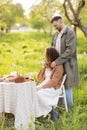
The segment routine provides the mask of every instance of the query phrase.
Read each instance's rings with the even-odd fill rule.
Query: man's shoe
[[[53,107],[50,113],[51,115],[51,120],[56,121],[58,120],[59,116],[58,112],[55,111]]]

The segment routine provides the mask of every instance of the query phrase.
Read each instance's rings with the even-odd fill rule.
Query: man
[[[56,16],[52,18],[51,22],[53,26],[57,31],[54,35],[52,39],[52,46],[54,46],[58,51],[60,55],[59,58],[57,58],[54,62],[53,61],[51,65],[53,68],[56,64],[58,65],[63,64],[64,66],[64,73],[68,74],[67,75],[67,78],[65,83],[65,87],[67,102],[69,106],[72,106],[73,104],[72,92],[72,88],[73,86],[77,86],[79,82],[78,75],[77,57],[76,56],[76,40],[74,31],[69,28],[69,27],[65,25],[62,19],[62,17],[58,16]]]

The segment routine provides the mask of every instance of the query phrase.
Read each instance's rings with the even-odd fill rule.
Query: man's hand
[[[51,64],[51,66],[53,69],[56,65],[55,61],[54,60]]]

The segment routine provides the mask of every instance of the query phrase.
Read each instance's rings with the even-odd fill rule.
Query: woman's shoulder
[[[63,67],[62,63],[61,65],[56,65],[55,68],[63,68]]]
[[[54,70],[58,71],[56,70],[60,71],[64,71],[64,69],[63,65],[57,65],[54,67]]]
[[[64,70],[63,65],[57,65],[53,68],[52,73],[56,75],[57,74],[58,76],[59,73],[62,74],[64,73]]]

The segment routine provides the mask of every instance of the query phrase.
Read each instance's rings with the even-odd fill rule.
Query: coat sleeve
[[[43,67],[39,72],[37,75],[37,79],[40,83],[41,82],[44,80],[45,76],[45,67]]]
[[[59,86],[63,77],[63,71],[64,73],[63,67],[64,66],[60,65],[58,66],[57,66],[52,75],[52,79],[51,77],[50,79],[46,84],[41,87],[44,88],[49,88],[53,87],[56,88],[56,87],[59,83]]]
[[[67,38],[65,45],[66,43],[66,51],[65,49],[64,53],[63,53],[59,56],[60,57],[55,60],[55,61],[57,65],[62,64],[69,60],[72,56],[73,55],[75,54],[76,48],[76,42],[75,33],[72,31],[70,31],[68,35],[67,33],[67,37],[66,40]]]

